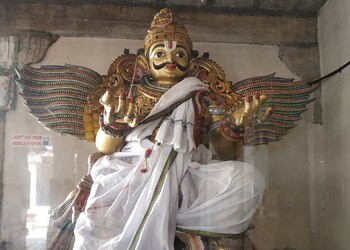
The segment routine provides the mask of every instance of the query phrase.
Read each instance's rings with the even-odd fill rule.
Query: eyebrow
[[[156,45],[152,50],[152,51],[159,47],[164,47],[164,45],[160,44]]]
[[[164,44],[159,44],[155,46],[152,50],[152,53],[156,48],[161,47],[165,47]],[[181,48],[185,50],[187,52],[188,52],[186,48],[182,45],[177,45],[176,48]]]

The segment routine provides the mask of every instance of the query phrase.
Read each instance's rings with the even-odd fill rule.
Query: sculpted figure
[[[216,103],[223,97],[210,91],[207,84],[194,77],[189,76],[200,73],[193,56],[192,43],[184,27],[177,16],[167,9],[163,9],[155,18],[145,39],[144,50],[136,59],[136,67],[141,64],[141,77],[136,84],[124,84],[120,81],[110,82],[107,91],[100,100],[104,107],[104,114],[96,140],[98,150],[110,155],[103,157],[96,163],[91,172],[94,182],[86,208],[77,221],[75,232],[75,249],[95,249],[99,247],[113,249],[173,249],[174,239],[176,230],[206,235],[215,234],[237,234],[246,230],[252,217],[260,202],[264,184],[261,176],[253,167],[243,163],[231,162],[220,162],[213,159],[213,152],[206,147],[210,142],[210,126],[216,122],[209,108],[216,108],[221,114],[218,122],[222,122],[227,108],[235,108]],[[264,99],[255,98],[233,111],[227,110],[229,120],[237,120],[243,125],[245,118],[242,114],[252,115],[255,106],[259,106]],[[238,144],[241,136],[229,138],[232,153],[233,140]],[[226,139],[229,135],[220,132],[215,134]]]
[[[102,77],[90,70],[79,66],[46,67],[39,70],[26,67],[19,72],[24,97],[30,109],[44,125],[60,133],[73,135],[88,140],[96,140],[97,149],[104,155],[95,162],[89,175],[82,180],[78,194],[67,200],[66,205],[71,204],[68,210],[58,209],[56,214],[63,215],[56,223],[62,225],[63,220],[71,219],[70,231],[75,227],[75,249],[174,249],[175,234],[190,248],[193,242],[201,249],[205,249],[205,241],[220,250],[220,238],[232,238],[246,231],[260,203],[264,189],[264,179],[253,166],[236,160],[240,155],[243,144],[262,144],[278,140],[294,126],[309,100],[309,95],[318,87],[271,75],[252,78],[234,84],[226,80],[223,70],[217,64],[206,57],[199,57],[185,28],[177,15],[168,9],[162,9],[154,18],[144,42],[144,48],[138,51],[137,55],[126,53],[115,60],[111,65],[107,75]],[[65,122],[49,120],[32,93],[35,88],[32,79],[44,74],[64,78],[75,79],[73,88],[65,81],[58,83],[68,96],[79,82],[81,98],[73,98],[78,103],[69,103],[59,111],[45,103],[50,112],[65,113]],[[83,121],[81,126],[76,122],[67,123],[67,119]],[[228,241],[227,249],[234,249],[234,243]],[[53,104],[53,95],[48,92],[47,96]]]

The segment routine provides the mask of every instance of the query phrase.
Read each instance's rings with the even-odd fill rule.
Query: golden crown
[[[182,23],[179,17],[175,14],[169,8],[165,8],[155,15],[144,41],[144,47],[145,53],[147,53],[152,44],[162,41],[170,40],[175,41],[183,44],[187,48],[189,53],[191,52],[192,48],[192,42],[189,36],[185,27]]]

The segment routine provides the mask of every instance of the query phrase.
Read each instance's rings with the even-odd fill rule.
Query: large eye
[[[154,55],[154,58],[159,58],[165,55],[165,53],[160,51],[158,53],[157,51]]]
[[[176,56],[180,58],[185,58],[186,56],[184,52],[178,52],[177,51]]]

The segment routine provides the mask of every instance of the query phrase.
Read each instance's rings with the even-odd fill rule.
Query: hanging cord
[[[310,85],[316,84],[317,83],[334,75],[337,73],[341,73],[342,70],[350,65],[350,61],[349,61],[342,66],[330,73],[325,76],[322,77],[313,81],[307,83]]]
[[[139,59],[137,55],[135,62],[134,69],[131,82],[130,87],[130,89],[128,95],[129,100],[132,94],[132,90],[134,86],[134,83],[137,69],[138,63],[138,61]]]

